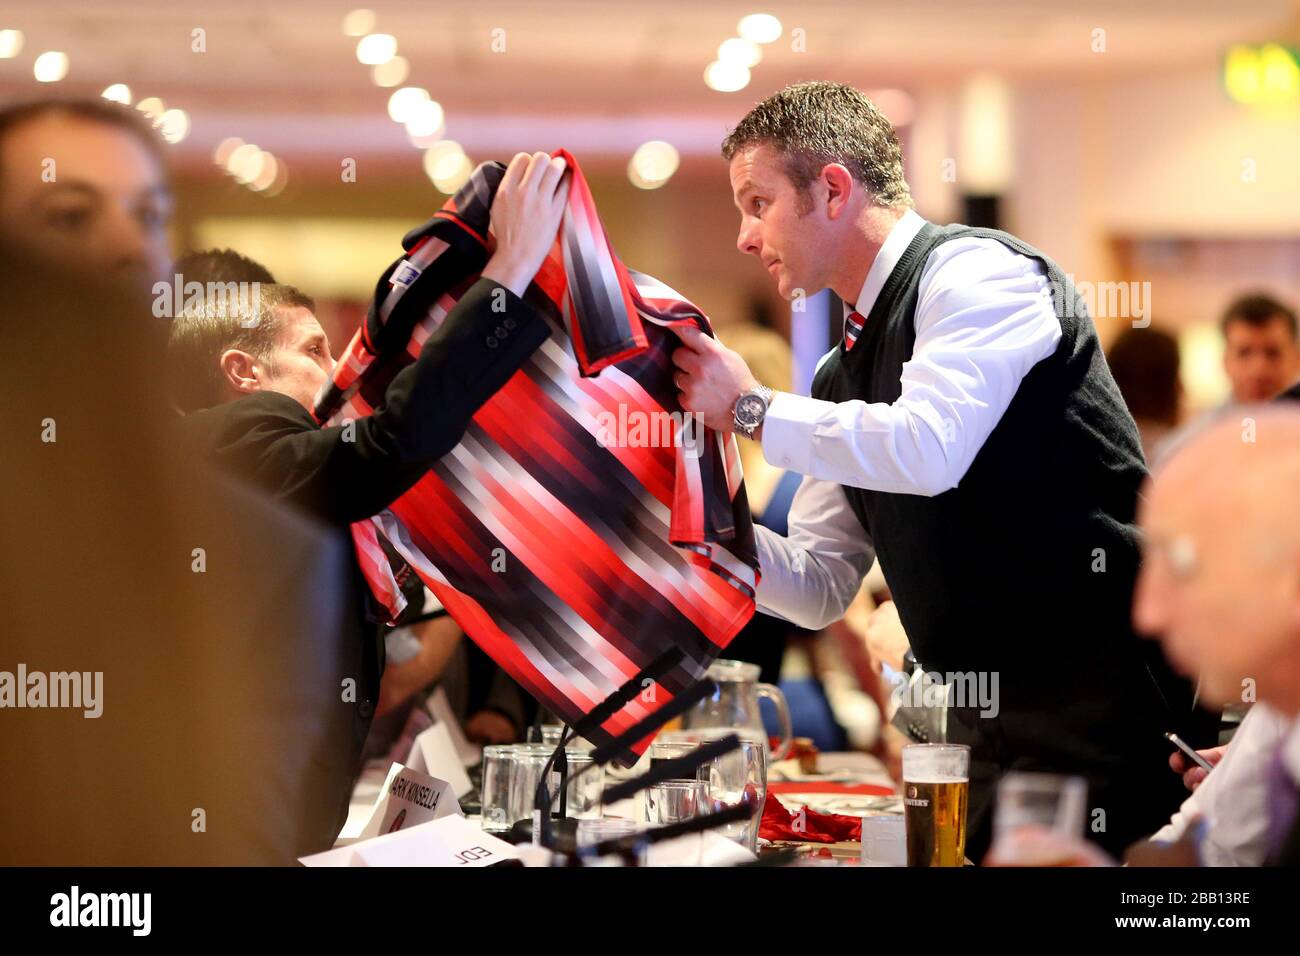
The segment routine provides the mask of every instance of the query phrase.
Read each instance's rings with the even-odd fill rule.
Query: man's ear
[[[830,219],[835,220],[846,214],[854,191],[854,182],[851,173],[842,164],[834,163],[823,167],[822,180],[827,191],[827,214]]]
[[[239,393],[250,393],[262,390],[262,381],[263,369],[254,357],[248,353],[238,349],[228,349],[219,356],[219,366],[223,380],[231,389]]]

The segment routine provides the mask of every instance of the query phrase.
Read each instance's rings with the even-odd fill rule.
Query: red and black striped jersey
[[[679,405],[670,353],[679,345],[673,326],[691,325],[711,334],[708,320],[694,305],[654,278],[626,269],[610,246],[582,172],[571,155],[559,150],[573,173],[567,209],[553,248],[525,296],[553,325],[551,337],[473,418],[460,443],[387,510],[352,527],[360,563],[375,596],[395,619],[405,603],[397,581],[410,567],[470,636],[516,680],[563,720],[573,723],[672,645],[686,651],[686,662],[607,721],[596,744],[632,725],[696,679],[753,614],[758,563],[735,437],[706,429]],[[484,163],[432,219],[403,238],[406,255],[384,272],[366,320],[347,347],[317,405],[317,420],[334,424],[365,416],[484,267],[494,244],[489,228],[491,203],[505,167]]]

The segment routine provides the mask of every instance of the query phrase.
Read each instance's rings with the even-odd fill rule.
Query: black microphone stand
[[[559,773],[558,787],[559,795],[558,820],[567,820],[567,788],[568,780],[567,745],[575,736],[572,728],[566,723],[562,727],[559,743],[544,767],[538,781],[534,804],[534,825],[538,844],[549,849],[554,849],[552,837],[551,814],[551,796],[549,786],[549,777],[552,772]]]
[[[663,652],[572,726],[564,725],[558,745],[544,767],[535,792],[533,826],[535,843],[549,849],[554,849],[551,832],[551,800],[549,788],[549,775],[555,767],[560,768],[560,805],[561,819],[566,819],[567,761],[566,748],[581,727],[584,733],[613,716],[641,690],[645,681],[658,681],[685,659],[685,652],[679,647],[671,647]],[[650,729],[656,729],[675,715],[670,712]],[[636,726],[648,724],[651,719],[647,717]],[[631,742],[641,739],[637,736]]]

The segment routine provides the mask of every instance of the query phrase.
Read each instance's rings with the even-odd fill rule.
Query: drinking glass
[[[592,850],[593,846],[603,841],[626,836],[637,832],[637,826],[634,821],[620,818],[599,817],[578,820],[576,838],[578,856],[586,866],[617,866],[627,862],[625,858],[618,855],[596,856]],[[645,846],[638,845],[631,851],[636,862],[643,863],[645,858]]]
[[[508,813],[511,825],[522,819],[532,819],[535,805],[537,787],[541,772],[554,751],[554,747],[544,744],[516,744],[509,755],[510,763]]]
[[[911,744],[902,749],[902,770],[908,867],[960,867],[964,865],[969,784],[969,746],[954,744]]]
[[[757,838],[767,791],[767,743],[755,737],[741,737],[739,749],[719,756],[701,768],[701,776],[706,782],[708,810],[714,812],[745,802],[752,808],[748,819],[734,822],[721,826],[715,831],[742,845],[752,852],[757,852]],[[715,736],[724,736],[735,731],[725,729],[717,732]]]
[[[1062,837],[1071,844],[1083,837],[1086,809],[1087,784],[1082,777],[1041,773],[1013,772],[1005,775],[999,782],[994,815],[993,853],[1002,864],[1035,867],[1066,865],[1074,855],[1064,844],[1052,839],[1051,835]],[[1032,839],[1037,834],[1048,839]]]
[[[645,813],[647,822],[653,825],[668,825],[692,819],[706,811],[708,796],[706,781],[690,779],[670,779],[651,786],[645,792]]]
[[[503,745],[489,745],[483,747],[481,793],[482,815],[481,825],[484,830],[496,834],[508,831],[514,821],[510,818],[509,789],[512,764],[511,754],[517,744]]]
[[[605,786],[604,767],[591,768],[593,760],[589,751],[566,747],[567,768],[566,799],[566,816],[575,819],[600,817],[603,809],[602,797]],[[559,774],[553,771],[550,787],[552,794],[552,811],[559,813]]]

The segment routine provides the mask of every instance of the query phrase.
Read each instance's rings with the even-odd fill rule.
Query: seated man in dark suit
[[[520,297],[545,258],[557,233],[568,192],[563,161],[539,154],[517,154],[508,169],[491,213],[496,249],[480,277],[425,342],[417,361],[393,377],[384,404],[368,417],[341,427],[320,428],[309,409],[334,368],[329,345],[308,297],[288,286],[259,287],[254,316],[219,300],[176,320],[168,346],[172,398],[184,415],[185,453],[246,479],[276,498],[300,508],[347,538],[349,524],[381,512],[412,485],[435,460],[457,445],[473,414],[512,376],[550,334],[546,318]],[[338,662],[335,700],[321,702],[334,724],[337,788],[320,797],[335,807],[339,828],[345,820],[349,795],[377,697],[384,652],[369,612],[368,591],[358,566],[352,564],[350,635]],[[514,327],[502,339],[489,333],[504,325]]]

